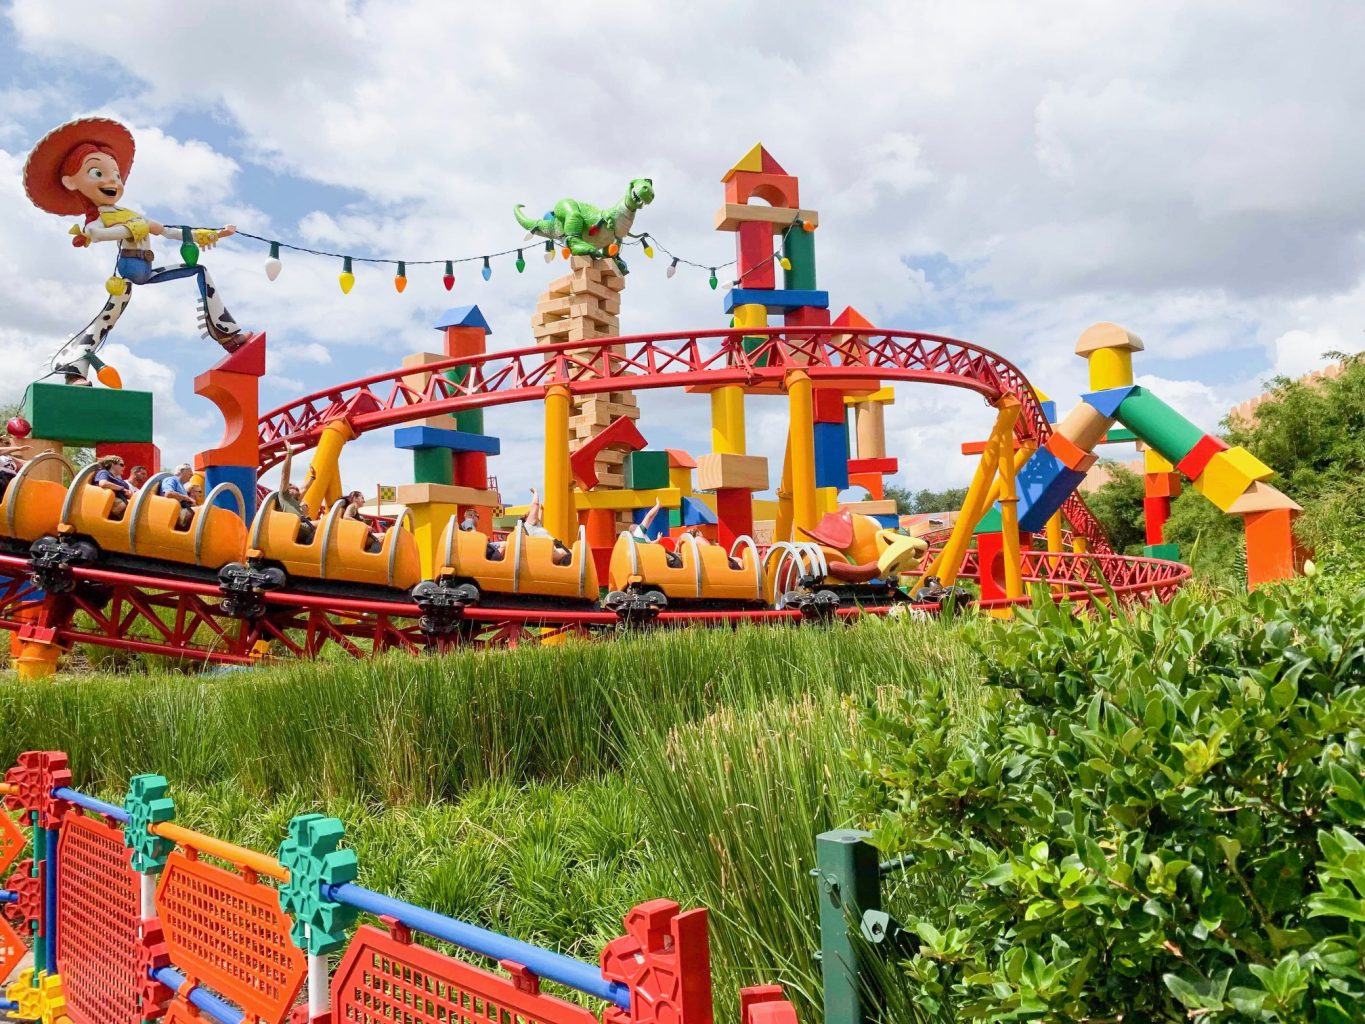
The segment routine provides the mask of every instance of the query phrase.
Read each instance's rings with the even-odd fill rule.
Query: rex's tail
[[[514,214],[519,224],[528,231],[546,238],[552,238],[556,237],[554,218],[530,218],[523,213],[524,205],[519,203],[514,209]]]

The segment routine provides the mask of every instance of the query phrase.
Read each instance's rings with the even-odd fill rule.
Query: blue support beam
[[[429,426],[398,427],[394,432],[394,447],[401,449],[440,448],[455,452],[476,452],[491,455],[500,455],[500,439],[494,436]]]
[[[756,304],[765,305],[769,314],[775,314],[804,307],[811,307],[825,309],[829,309],[829,292],[820,290],[755,289],[733,288],[725,294],[725,313],[732,314],[737,306]]]

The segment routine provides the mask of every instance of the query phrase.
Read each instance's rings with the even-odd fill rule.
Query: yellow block
[[[768,499],[755,499],[753,502],[753,513],[755,520],[776,520],[779,509],[779,504],[776,500]]]
[[[1218,454],[1224,459],[1233,464],[1253,481],[1264,481],[1274,475],[1274,471],[1241,446],[1236,446]]]
[[[816,489],[816,505],[817,513],[822,516],[826,514],[837,512],[839,508],[838,497],[838,489],[833,487],[821,487]]]
[[[1166,473],[1174,472],[1174,464],[1159,454],[1155,449],[1148,447],[1143,451],[1144,461],[1144,471],[1149,474]]]
[[[639,508],[650,508],[657,500],[665,507],[673,508],[680,506],[682,494],[678,488],[662,488],[663,489],[599,491],[574,491],[575,504],[578,510],[592,509],[631,510]]]
[[[712,431],[712,448],[716,453],[743,455],[746,451],[744,391],[741,385],[721,387],[711,393]]]
[[[1090,387],[1093,392],[1129,386],[1134,383],[1131,350],[1124,348],[1098,348],[1087,355],[1088,362]]]
[[[865,403],[889,404],[894,402],[894,387],[889,385],[882,387],[878,390],[869,394],[845,396],[844,401],[846,405],[855,405]]]
[[[692,470],[685,467],[677,467],[669,469],[669,488],[677,489],[681,494],[690,496],[693,490],[692,479]]]
[[[443,503],[426,503],[409,506],[413,519],[413,532],[417,545],[423,578],[432,578],[436,570],[440,568],[437,552],[442,536],[450,518],[459,514],[458,505]]]
[[[721,180],[728,181],[737,171],[762,172],[762,141],[756,143],[726,173]]]
[[[1232,450],[1215,454],[1198,478],[1193,483],[1195,490],[1224,512],[1230,512],[1235,503],[1249,488],[1256,479],[1242,458],[1230,458]],[[1256,465],[1262,465],[1247,453],[1247,457]]]

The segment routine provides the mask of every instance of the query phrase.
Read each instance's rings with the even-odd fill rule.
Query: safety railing
[[[624,917],[624,934],[606,945],[597,964],[578,960],[365,888],[356,882],[358,865],[339,820],[310,813],[293,818],[275,856],[259,852],[177,825],[168,783],[160,775],[135,775],[121,806],[75,790],[65,753],[31,750],[6,772],[0,794],[11,813],[0,818],[0,974],[9,978],[30,946],[34,962],[7,985],[0,1006],[15,1019],[93,1024],[163,1019],[168,1024],[208,1021],[223,1024],[382,1024],[453,1024],[474,1021],[537,1024],[713,1024],[707,912],[660,899],[638,905]],[[741,1024],[796,1024],[796,1015],[779,987],[761,986],[740,992]],[[421,943],[422,935],[497,964],[497,971]],[[590,997],[588,1006],[540,989],[544,980]]]

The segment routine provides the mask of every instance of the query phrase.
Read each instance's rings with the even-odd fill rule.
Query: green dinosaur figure
[[[633,179],[622,201],[612,208],[604,209],[569,198],[562,199],[540,219],[530,218],[523,213],[524,205],[518,204],[514,209],[516,219],[530,234],[563,243],[573,254],[601,258],[612,257],[622,274],[628,273],[627,265],[619,254],[619,246],[625,239],[642,235],[630,233],[636,211],[653,201],[655,195],[651,179]]]

